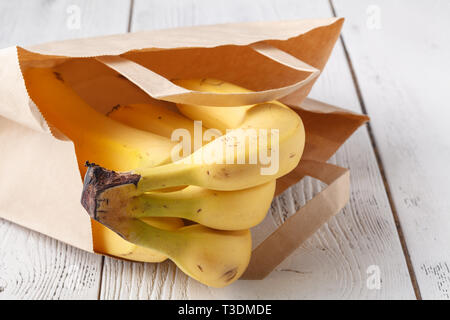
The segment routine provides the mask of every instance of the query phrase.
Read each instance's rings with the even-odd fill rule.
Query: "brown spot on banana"
[[[222,278],[225,278],[225,282],[229,282],[234,279],[235,276],[237,275],[238,269],[237,267],[234,268],[229,270],[222,275]]]

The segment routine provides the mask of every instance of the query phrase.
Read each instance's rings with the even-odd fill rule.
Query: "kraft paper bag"
[[[0,217],[37,231],[84,250],[94,252],[90,218],[80,204],[82,181],[73,145],[59,130],[47,122],[27,92],[23,72],[32,67],[53,67],[82,98],[100,112],[107,113],[116,104],[155,103],[174,109],[174,103],[184,103],[217,106],[232,106],[254,104],[277,99],[293,108],[302,117],[306,132],[305,150],[299,166],[289,174],[277,180],[277,196],[307,175],[320,180],[329,185],[318,194],[254,249],[250,264],[243,279],[262,279],[332,216],[339,212],[349,199],[349,170],[325,163],[355,130],[367,121],[367,117],[324,103],[306,98],[313,84],[326,64],[341,30],[343,19],[330,18],[298,21],[247,23],[180,28],[56,42],[29,47],[11,47],[0,50],[0,149],[2,153],[0,169]],[[252,90],[248,93],[213,93],[197,92],[176,86],[171,79],[214,78],[233,83]]]

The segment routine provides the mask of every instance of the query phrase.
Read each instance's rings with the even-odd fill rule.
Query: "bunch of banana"
[[[177,104],[178,112],[159,106],[144,104],[117,106],[105,116],[88,105],[65,83],[62,75],[49,68],[34,68],[26,71],[25,76],[28,91],[50,126],[73,141],[84,183],[82,202],[92,219],[95,251],[137,261],[159,262],[168,257],[185,273],[204,284],[216,287],[228,285],[240,277],[249,263],[251,251],[251,237],[249,229],[263,220],[270,206],[275,190],[276,180],[296,167],[302,154],[305,140],[303,124],[298,115],[286,106],[276,101],[255,105],[236,107],[215,107]],[[201,142],[189,141],[189,151],[183,158],[173,161],[173,151],[178,144],[170,138],[176,129],[183,129],[192,136],[198,134],[199,127],[193,121],[203,121],[199,132],[214,130],[214,134]],[[241,87],[211,79],[175,81],[179,85],[192,90],[212,92],[248,92]],[[277,154],[277,169],[269,174],[261,174],[269,165],[260,154],[268,151]],[[263,140],[262,130],[277,131],[257,145],[246,133],[247,128],[255,130],[257,143]],[[204,154],[208,154],[208,162],[204,161]],[[183,226],[185,221],[190,221],[189,226]],[[267,149],[261,150],[263,144]]]

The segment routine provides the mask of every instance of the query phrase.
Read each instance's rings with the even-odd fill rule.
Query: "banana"
[[[249,230],[227,231],[216,230],[197,224],[180,228],[175,231],[163,230],[152,226],[134,217],[130,217],[126,211],[129,195],[135,193],[135,186],[131,181],[137,177],[129,173],[118,173],[110,171],[105,172],[103,168],[91,164],[84,182],[88,187],[83,194],[82,204],[93,219],[113,230],[126,240],[141,246],[149,248],[167,255],[183,272],[202,283],[215,287],[222,287],[230,284],[242,275],[249,263],[251,252],[251,235]],[[96,194],[95,201],[90,201],[94,198],[85,197],[90,194]],[[125,180],[132,183],[123,186]],[[120,186],[119,191],[115,190],[115,186]]]
[[[180,112],[188,118],[195,120],[202,120],[204,126],[208,128],[216,128],[224,132],[228,129],[240,128],[248,115],[249,110],[255,107],[255,105],[248,105],[233,107],[213,107],[197,105],[177,104],[177,107]],[[208,79],[178,80],[174,80],[173,82],[178,85],[191,90],[204,92],[227,93],[241,93],[252,92],[252,91],[230,83],[214,79]],[[271,128],[280,128],[281,124],[269,119],[263,119],[263,121],[266,126],[272,123]],[[269,102],[281,107],[289,109],[287,106],[275,100]]]
[[[174,111],[170,110],[165,106],[153,104],[131,104],[129,105],[119,105],[113,108],[107,115],[109,117],[124,124],[134,128],[154,133],[172,140],[177,141],[181,139],[187,139],[184,136],[180,137],[175,134],[175,130],[185,129],[190,141],[181,141],[185,149],[189,143],[191,148],[183,152],[184,157],[210,141],[203,141],[202,134],[206,129],[199,124],[195,125],[192,120]],[[200,140],[192,139],[198,135]]]
[[[129,198],[125,208],[128,216],[136,218],[157,217],[177,217],[187,219],[212,228],[222,230],[241,230],[250,228],[260,223],[264,218],[269,209],[275,190],[276,181],[273,180],[269,182],[252,188],[235,191],[216,191],[194,186],[189,186],[179,191],[166,193],[156,192],[151,192]],[[102,197],[97,199],[100,201],[107,199]]]
[[[94,252],[118,257],[129,260],[154,263],[163,261],[167,259],[167,256],[160,252],[144,247],[140,246],[125,240],[116,233],[98,222],[92,219],[92,230],[94,242]],[[148,224],[161,229],[170,230],[176,230],[184,226],[183,222],[179,219],[169,218],[142,218],[143,221]]]
[[[107,168],[122,171],[127,171],[137,167],[151,167],[170,162],[170,152],[176,143],[164,137],[129,127],[111,119],[96,111],[78,96],[70,87],[65,84],[61,75],[50,68],[32,68],[25,71],[25,80],[29,94],[40,110],[42,114],[51,127],[55,127],[74,142],[81,173],[84,175],[85,171],[84,165],[85,161],[95,162]]]
[[[165,254],[187,275],[206,285],[219,288],[231,284],[241,276],[247,267],[251,256],[251,235],[249,230],[231,231],[217,231],[198,224],[184,227],[175,231],[168,231],[152,227],[137,219],[128,219],[114,228],[126,239],[141,246],[146,246]]]
[[[81,173],[83,177],[86,170],[84,163],[89,160],[115,170],[126,171],[138,166],[152,166],[170,162],[170,151],[174,145],[169,139],[128,127],[104,116],[92,108],[86,103],[66,84],[60,74],[49,68],[34,68],[26,71],[24,76],[28,92],[51,127],[56,128],[73,141]],[[116,234],[105,227],[92,221],[94,248],[96,252],[118,256],[132,260],[155,262],[163,261],[167,258],[161,253],[145,248],[139,247],[124,240]],[[164,229],[175,229],[184,225],[180,219],[172,218],[162,219],[152,218],[147,221]]]
[[[278,156],[275,160],[275,171],[258,160],[253,165],[248,159],[256,159],[262,150],[258,149],[248,152],[250,148],[246,147],[242,154],[238,144],[231,145],[231,151],[226,151],[231,142],[237,141],[249,147],[249,139],[244,132],[235,130],[220,137],[196,151],[188,157],[172,163],[152,168],[140,168],[132,172],[141,176],[136,188],[142,192],[168,187],[183,185],[194,185],[216,190],[237,190],[252,187],[280,177],[288,173],[296,167],[300,159],[304,145],[304,130],[300,121],[295,120],[300,118],[292,111],[278,107],[273,104],[264,104],[261,109],[250,110],[250,116],[257,118],[263,117],[267,120],[275,120],[280,124],[278,149],[268,141],[267,144],[268,150],[274,149],[273,155]],[[261,119],[252,119],[253,121],[244,122],[245,127],[256,128]],[[227,164],[227,158],[223,155],[228,153],[235,156]],[[204,155],[210,157],[208,161],[198,161],[195,159],[204,159]],[[261,173],[264,167],[268,170],[266,175]],[[245,159],[240,163],[237,159]]]
[[[224,190],[228,191],[249,188],[283,176],[295,168],[300,160],[303,151],[305,140],[305,131],[300,117],[293,110],[278,102],[270,102],[261,104],[239,107],[214,107],[187,105],[177,105],[180,111],[193,120],[202,120],[205,125],[210,128],[217,124],[218,129],[223,131],[229,128],[233,130],[192,153],[189,157],[161,166],[150,168],[138,168],[132,172],[141,176],[137,184],[137,190],[143,192],[168,187],[183,185],[194,185],[216,190]],[[278,157],[276,162],[277,170],[270,170],[258,157],[266,150],[250,148],[251,140],[246,129],[253,129],[261,146],[261,128],[271,134],[270,139],[266,136],[265,140],[268,150],[277,149],[273,154]],[[242,88],[221,82],[211,86],[209,81],[197,80],[176,81],[180,85],[194,90],[202,91],[226,92],[231,89],[238,93]],[[273,135],[271,129],[278,130],[278,141],[276,141],[276,131]],[[227,152],[232,155],[231,160],[227,162]],[[272,145],[272,136],[278,144]],[[268,174],[261,174],[265,167]],[[249,159],[258,159],[251,164]],[[204,154],[208,157],[208,161],[204,161]],[[238,159],[244,159],[240,164]],[[249,146],[242,149],[242,145]]]
[[[164,137],[171,138],[173,130],[180,128],[186,129],[193,137],[194,133],[194,122],[180,114],[170,110],[166,107],[153,104],[129,104],[131,105],[118,106],[112,109],[107,115],[109,117],[126,125],[142,130],[154,133]]]

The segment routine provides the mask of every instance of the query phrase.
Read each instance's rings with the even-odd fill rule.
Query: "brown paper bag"
[[[4,218],[93,253],[93,242],[90,220],[80,204],[82,183],[73,146],[55,127],[51,129],[27,93],[23,72],[29,67],[50,66],[56,68],[79,95],[98,111],[105,113],[118,104],[145,103],[159,103],[173,109],[173,102],[223,106],[251,104],[277,99],[289,105],[302,117],[306,131],[306,145],[302,160],[295,170],[277,181],[277,195],[307,175],[326,182],[329,186],[311,200],[254,250],[250,265],[244,276],[248,279],[261,279],[269,273],[286,257],[347,203],[349,192],[349,171],[325,162],[354,131],[366,121],[367,117],[316,101],[305,98],[326,62],[339,35],[343,19],[331,19],[207,26],[155,31],[57,42],[27,48],[15,47],[0,50],[0,80],[0,147],[3,152],[0,170],[0,217]],[[250,93],[213,94],[191,91],[177,86],[170,81],[176,78],[200,78],[220,79],[254,90]]]

